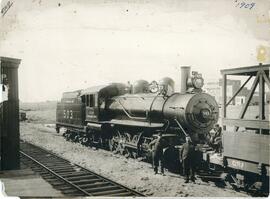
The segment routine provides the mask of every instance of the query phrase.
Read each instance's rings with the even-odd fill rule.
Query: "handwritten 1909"
[[[237,7],[251,10],[255,5],[255,3],[254,2],[250,3],[248,3],[244,1],[240,2],[242,1],[235,0],[234,2],[236,3],[235,7]]]

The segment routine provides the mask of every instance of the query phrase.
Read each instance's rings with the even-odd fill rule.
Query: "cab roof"
[[[90,87],[83,90],[82,91],[80,95],[83,96],[81,95],[92,94],[96,93],[101,92],[99,91],[109,86],[111,84],[105,84],[107,85],[102,85]]]
[[[80,96],[91,94],[99,93],[99,95],[112,96],[118,95],[122,95],[126,93],[127,93],[127,86],[125,84],[121,83],[113,83],[109,84],[103,85],[98,86],[90,87],[86,89],[82,90]]]

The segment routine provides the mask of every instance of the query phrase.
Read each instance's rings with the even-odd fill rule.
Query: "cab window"
[[[86,95],[86,106],[89,106],[89,101],[90,103],[89,96],[89,95]]]
[[[84,105],[86,102],[86,96],[81,96],[81,101]]]
[[[95,94],[88,94],[90,95],[86,95],[81,98],[82,102],[86,104],[85,105],[89,107],[93,107],[97,106],[97,98]]]
[[[95,99],[93,94],[91,95],[89,95],[89,107],[94,107],[95,103]]]

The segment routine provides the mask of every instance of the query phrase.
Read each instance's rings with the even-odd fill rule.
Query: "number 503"
[[[67,119],[73,119],[73,111],[71,110],[63,110],[63,117]]]

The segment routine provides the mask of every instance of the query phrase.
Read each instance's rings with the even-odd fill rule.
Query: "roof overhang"
[[[7,63],[9,64],[4,66],[7,67],[14,67],[18,68],[19,64],[21,63],[21,59],[17,59],[8,57],[1,57],[0,55],[0,62],[4,63],[3,64]]]

